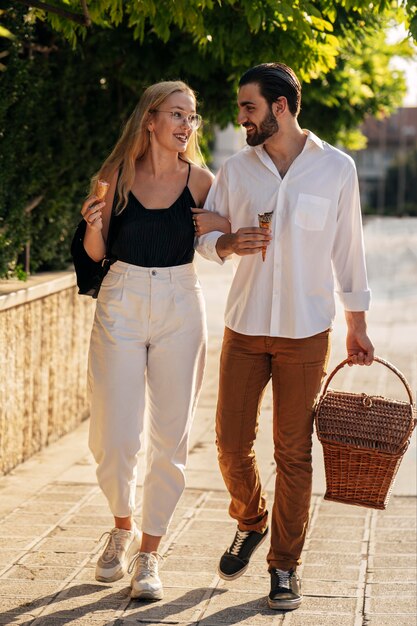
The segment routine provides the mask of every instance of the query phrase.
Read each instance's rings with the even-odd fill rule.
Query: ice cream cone
[[[105,197],[109,188],[109,183],[103,180],[98,180],[96,184],[95,196],[96,195],[98,199],[99,200],[103,200]]]
[[[268,231],[269,233],[270,229],[270,224],[272,220],[273,212],[267,212],[262,214],[258,214],[258,217],[259,227],[264,229]],[[263,245],[262,250],[262,259],[264,263],[266,256],[266,251],[267,247]]]

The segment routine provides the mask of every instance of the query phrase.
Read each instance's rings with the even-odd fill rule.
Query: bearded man
[[[271,584],[268,603],[272,609],[296,609],[302,601],[300,579],[296,572],[307,532],[312,484],[312,448],[313,408],[328,362],[331,328],[335,313],[334,291],[338,292],[344,306],[347,325],[347,355],[351,364],[371,365],[375,350],[367,334],[365,311],[369,309],[370,297],[366,273],[358,183],[354,161],[348,156],[298,125],[301,100],[301,86],[293,70],[282,63],[265,63],[250,69],[241,77],[238,95],[238,122],[246,129],[248,146],[227,160],[217,175],[204,207],[227,217],[231,223],[231,234],[212,232],[199,238],[198,250],[207,258],[222,263],[231,256],[236,266],[225,312],[225,329],[221,357],[216,429],[219,465],[231,499],[229,513],[237,522],[237,531],[231,544],[220,559],[219,574],[225,580],[235,580],[247,570],[251,556],[267,537],[270,525],[270,547],[267,558]],[[273,433],[276,470],[275,496],[269,516],[255,459],[254,448],[262,395],[271,378],[273,393]],[[265,226],[265,213],[271,218],[269,231]]]

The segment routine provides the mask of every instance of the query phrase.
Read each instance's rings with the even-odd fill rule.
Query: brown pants
[[[261,402],[267,382],[272,376],[273,394],[273,421],[274,455],[276,466],[275,496],[271,519],[271,546],[267,557],[269,569],[276,568],[287,570],[299,564],[308,524],[312,485],[312,438],[313,424],[312,409],[324,375],[330,349],[329,330],[308,338],[298,339],[243,335],[225,328],[220,365],[220,380],[216,422],[216,438],[220,468],[227,488],[231,496],[229,511],[241,530],[263,531],[267,524],[268,513],[263,493],[253,447],[257,431]]]

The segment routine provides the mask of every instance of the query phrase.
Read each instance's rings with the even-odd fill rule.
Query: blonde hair
[[[120,174],[117,187],[118,201],[116,208],[116,214],[120,214],[126,206],[129,194],[135,178],[135,162],[146,154],[150,147],[150,134],[147,127],[153,110],[158,108],[171,94],[181,92],[191,95],[196,103],[195,93],[183,81],[163,81],[150,86],[145,90],[124,128],[120,137],[112,151],[99,170],[93,177],[91,181],[91,191],[93,193],[98,179],[109,181],[116,171],[120,170]],[[198,163],[204,165],[204,160],[199,147],[197,131],[194,131],[191,135],[185,151],[182,155],[185,160]]]

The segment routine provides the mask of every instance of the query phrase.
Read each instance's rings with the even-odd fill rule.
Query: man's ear
[[[272,110],[275,116],[278,117],[284,113],[288,108],[288,105],[287,100],[285,96],[281,96],[273,103],[272,108]]]

